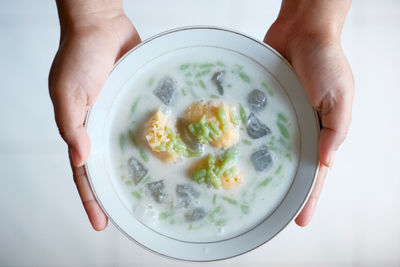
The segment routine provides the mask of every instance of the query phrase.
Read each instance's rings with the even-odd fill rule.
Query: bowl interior
[[[208,27],[189,27],[169,31],[156,36],[144,42],[129,52],[117,63],[97,101],[88,114],[86,125],[92,144],[92,150],[86,168],[91,185],[98,201],[112,222],[125,234],[130,238],[146,248],[165,256],[179,259],[195,261],[207,261],[227,258],[242,254],[266,242],[278,233],[292,220],[304,203],[312,187],[317,169],[318,164],[317,143],[319,130],[316,116],[301,86],[290,65],[274,50],[262,43],[244,35],[230,30]],[[270,216],[249,231],[224,240],[200,240],[200,242],[174,239],[156,232],[137,220],[126,204],[128,200],[124,198],[124,194],[113,181],[114,177],[110,166],[111,156],[108,148],[114,144],[110,144],[110,127],[115,105],[118,105],[119,94],[129,85],[129,81],[132,76],[153,60],[174,51],[189,47],[213,47],[227,50],[246,56],[267,70],[289,97],[298,120],[300,142],[299,159],[296,173],[291,186],[283,200]]]

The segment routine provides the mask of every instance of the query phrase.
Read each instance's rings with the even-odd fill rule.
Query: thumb
[[[72,35],[61,42],[59,50],[54,60],[49,77],[49,84],[50,96],[53,102],[55,118],[60,134],[67,144],[70,150],[72,163],[75,167],[82,166],[86,161],[89,155],[90,147],[90,141],[84,125],[86,115],[89,108],[94,103],[104,84],[117,56],[117,49],[106,45],[107,42],[94,33],[88,36]],[[93,38],[97,38],[97,43],[93,46]]]
[[[342,98],[338,101],[328,97],[322,101],[321,109],[319,114],[321,118],[322,128],[320,134],[318,148],[319,146],[319,156],[320,162],[324,165],[328,167],[332,166],[335,154],[337,150],[346,137],[351,118],[351,99],[344,97],[339,97]]]
[[[89,155],[90,149],[90,140],[88,135],[84,126],[86,115],[92,101],[90,97],[85,89],[88,85],[84,81],[86,80],[79,71],[74,71],[74,68],[68,68],[70,64],[64,60],[65,55],[59,53],[54,60],[49,77],[49,82],[50,96],[53,103],[56,122],[61,136],[67,144],[70,151],[71,159],[71,163],[74,167],[78,167],[84,165]]]
[[[75,167],[79,167],[83,166],[86,162],[88,158],[90,151],[90,140],[82,121],[82,124],[70,127],[65,127],[63,131],[60,127],[60,130],[61,135],[68,145],[71,155],[72,165]]]
[[[67,96],[63,93],[55,93],[54,101],[54,109],[56,122],[61,136],[67,144],[70,151],[71,159],[73,167],[79,167],[85,164],[90,152],[90,140],[88,135],[84,126],[85,118],[89,107],[87,104],[86,97],[84,92],[79,92],[79,89],[74,89],[70,88],[69,92],[74,92],[72,96]],[[64,90],[55,90],[58,91],[66,91]]]

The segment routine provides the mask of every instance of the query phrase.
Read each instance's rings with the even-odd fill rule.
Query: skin
[[[73,0],[63,1],[59,0],[57,4],[61,28],[60,45],[50,70],[49,81],[50,96],[54,106],[55,118],[60,134],[67,144],[74,181],[86,212],[94,229],[98,231],[105,229],[109,220],[95,199],[87,178],[84,167],[90,152],[90,141],[84,126],[84,121],[88,110],[96,100],[115,62],[128,51],[140,42],[140,37],[131,22],[124,14],[121,0],[91,0],[85,1]],[[352,73],[340,46],[340,32],[351,1],[307,0],[283,1],[281,10],[275,23],[270,27],[264,40],[290,61],[306,91],[314,108],[318,111],[323,125],[319,141],[319,150],[320,168],[314,188],[307,203],[296,219],[296,223],[301,226],[307,225],[311,219],[328,169],[332,165],[335,152],[346,136],[351,117],[354,83]]]
[[[351,1],[345,0],[332,1],[328,0],[309,0],[291,1],[283,1],[279,17],[268,31],[264,41],[283,55],[292,65],[309,98],[312,105],[318,112],[322,125],[318,145],[320,166],[315,185],[307,202],[295,221],[300,226],[306,226],[310,222],[316,207],[328,169],[332,167],[336,151],[344,140],[347,134],[351,118],[352,107],[354,92],[354,80],[352,72],[341,47],[340,42],[341,30]]]
[[[107,225],[108,219],[96,201],[90,186],[85,172],[84,165],[87,160],[90,150],[90,141],[84,126],[85,117],[90,106],[94,103],[104,84],[115,62],[124,54],[141,41],[136,29],[125,15],[122,9],[122,1],[81,1],[70,0],[57,2],[61,28],[60,46],[52,65],[49,77],[49,89],[54,108],[55,118],[60,134],[68,145],[70,159],[74,180],[85,210],[94,229],[99,231],[104,229]]]

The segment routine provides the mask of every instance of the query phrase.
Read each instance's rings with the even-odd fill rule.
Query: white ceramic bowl
[[[193,261],[208,261],[225,259],[245,253],[265,243],[276,235],[293,220],[304,204],[312,188],[318,168],[318,145],[319,124],[318,119],[302,87],[289,63],[278,53],[267,45],[241,33],[226,29],[204,26],[198,26],[175,29],[162,33],[143,42],[120,59],[113,69],[98,99],[89,112],[86,122],[86,127],[92,143],[92,148],[86,167],[87,174],[93,191],[99,203],[113,224],[128,237],[142,246],[152,251],[165,256],[177,259]],[[144,65],[154,59],[174,50],[197,46],[208,46],[228,49],[235,53],[239,53],[253,60],[262,66],[272,75],[285,91],[291,101],[298,120],[300,135],[300,149],[299,162],[293,182],[283,200],[270,216],[251,230],[229,239],[215,242],[189,242],[181,241],[159,234],[138,221],[133,214],[123,204],[120,196],[115,188],[115,178],[110,170],[110,155],[106,153],[110,142],[108,137],[110,129],[109,115],[112,111],[112,105],[120,91],[125,89],[127,81]]]

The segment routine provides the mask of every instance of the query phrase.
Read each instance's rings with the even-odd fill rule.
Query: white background
[[[0,266],[22,265],[109,266],[121,265],[138,266],[200,266],[166,259],[151,253],[131,242],[112,225],[100,233],[93,231],[82,207],[71,176],[65,145],[59,136],[54,122],[52,107],[48,94],[47,79],[49,69],[58,45],[59,31],[55,2],[51,1],[10,1],[0,0]],[[400,159],[399,155],[400,143],[400,91],[398,79],[400,75],[400,1],[354,0],[343,31],[343,47],[354,72],[356,83],[356,94],[351,128],[347,139],[336,156],[336,162],[328,177],[313,222],[306,228],[299,228],[293,223],[269,243],[247,254],[227,261],[204,264],[212,266],[400,266]],[[125,0],[125,11],[132,20],[143,39],[170,28],[196,24],[218,25],[238,30],[260,39],[277,16],[281,1],[241,0],[161,1],[131,1]]]

